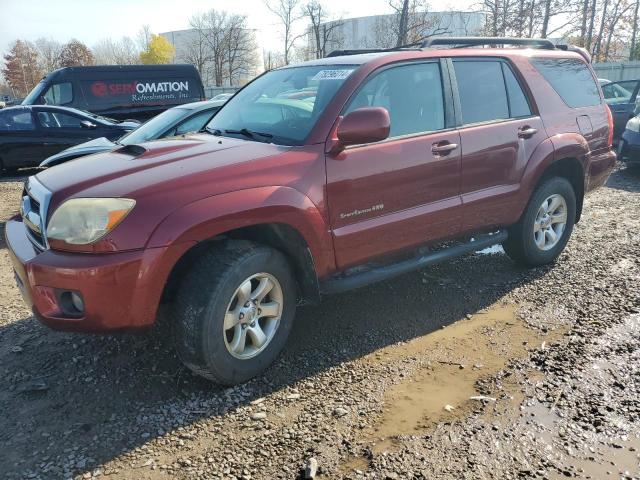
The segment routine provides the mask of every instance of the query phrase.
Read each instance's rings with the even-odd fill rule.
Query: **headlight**
[[[640,117],[638,116],[637,116],[632,118],[628,121],[626,125],[626,129],[636,132],[640,133]]]
[[[77,198],[68,200],[55,210],[49,222],[46,233],[48,239],[58,240],[69,244],[80,245],[92,243],[104,236],[123,220],[135,205],[135,201],[130,199],[112,198]]]

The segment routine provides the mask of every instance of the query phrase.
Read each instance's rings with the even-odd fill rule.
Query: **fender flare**
[[[522,186],[527,192],[529,197],[544,174],[552,164],[563,159],[572,158],[576,159],[581,165],[583,172],[583,182],[586,182],[587,168],[590,152],[588,144],[586,140],[582,135],[574,133],[566,133],[552,136],[546,139],[538,145],[527,165],[521,181]]]
[[[183,206],[165,217],[152,233],[147,243],[148,248],[168,246],[181,243],[200,243],[234,230],[264,224],[284,224],[296,230],[305,241],[311,254],[318,277],[325,276],[335,268],[331,236],[324,218],[318,209],[307,196],[293,188],[284,186],[266,186],[234,191],[201,199]]]

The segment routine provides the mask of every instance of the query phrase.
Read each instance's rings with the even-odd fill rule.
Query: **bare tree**
[[[230,84],[238,84],[243,76],[250,76],[255,73],[254,70],[257,60],[256,56],[257,46],[253,32],[248,28],[246,16],[236,14],[229,17],[227,41],[227,58],[226,58],[228,78]]]
[[[256,55],[257,48],[254,32],[248,28],[246,16],[233,14],[213,9],[207,12],[194,15],[189,22],[196,33],[191,48],[187,49],[188,61],[195,64],[199,71],[209,73],[216,86],[222,86],[226,81],[230,84],[239,83],[241,78],[255,74],[257,60]]]
[[[263,51],[263,60],[265,69],[268,70],[281,67],[285,65],[283,57],[281,53],[275,52],[269,50],[267,51]]]
[[[129,37],[125,36],[118,40],[114,40],[110,38],[102,39],[93,46],[92,51],[95,58],[95,63],[99,65],[129,65],[138,63],[140,51],[134,41]]]
[[[629,60],[633,60],[637,59],[637,47],[638,19],[640,3],[640,0],[636,0],[634,3],[634,11],[632,19],[632,34],[631,38],[630,47]]]
[[[617,0],[614,4],[610,16],[608,20],[607,33],[604,50],[604,60],[608,62],[611,51],[612,41],[618,24],[624,15],[630,10],[632,5],[627,3],[623,0]]]
[[[149,49],[149,45],[151,41],[152,37],[152,33],[151,29],[149,25],[143,25],[138,32],[137,37],[137,41],[140,51],[145,51]]]
[[[405,0],[390,0],[388,5],[395,11],[392,15],[378,17],[374,25],[373,34],[373,45],[368,46],[379,48],[388,48],[399,46],[397,42],[402,41],[402,45],[418,43],[433,36],[451,34],[451,14],[447,12],[441,13],[430,13],[427,0],[409,0],[405,13]]]
[[[309,22],[311,39],[313,45],[312,52],[314,58],[322,58],[326,56],[327,52],[327,48],[330,44],[333,48],[337,48],[337,44],[340,43],[339,33],[344,23],[340,20],[329,21],[329,15],[325,7],[317,0],[312,0],[302,6],[302,16],[306,17]]]
[[[63,45],[59,42],[52,39],[40,38],[35,41],[35,45],[38,53],[38,57],[40,68],[43,72],[48,73],[61,67],[61,56]]]
[[[283,31],[282,37],[283,41],[283,52],[285,65],[288,65],[291,52],[297,39],[301,36],[294,33],[294,26],[300,18],[298,11],[301,0],[266,0],[265,4],[270,11],[277,17],[282,27]]]

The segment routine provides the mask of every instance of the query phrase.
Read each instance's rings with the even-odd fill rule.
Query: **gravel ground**
[[[166,325],[142,335],[93,336],[50,332],[31,317],[14,284],[5,244],[0,240],[0,469],[4,478],[88,478],[104,476],[120,479],[206,478],[283,479],[303,478],[317,468],[316,478],[445,479],[498,478],[639,478],[640,432],[640,174],[622,169],[614,173],[606,186],[587,198],[584,215],[567,249],[554,266],[532,270],[518,269],[498,248],[326,300],[320,307],[300,308],[289,344],[277,363],[262,376],[236,388],[222,388],[200,379],[181,366],[173,350]],[[16,210],[22,178],[0,178],[0,226]]]

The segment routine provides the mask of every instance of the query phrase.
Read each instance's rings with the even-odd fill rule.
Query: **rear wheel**
[[[272,363],[283,348],[291,328],[296,306],[296,285],[287,260],[281,253],[271,248],[244,241],[229,241],[206,253],[186,275],[179,289],[174,306],[174,324],[177,350],[184,363],[196,373],[219,383],[229,385],[243,382],[260,373]]]
[[[564,249],[570,237],[575,222],[576,208],[576,202],[575,193],[572,186],[565,178],[555,177],[547,180],[539,186],[531,198],[520,220],[509,229],[509,237],[503,246],[507,254],[516,262],[530,266],[537,266],[546,264],[554,261]]]

